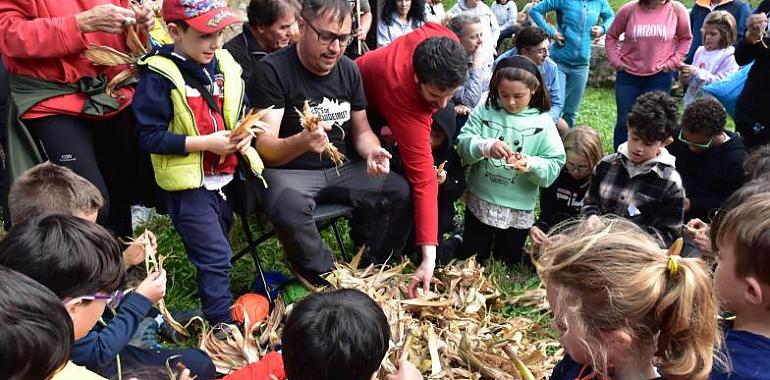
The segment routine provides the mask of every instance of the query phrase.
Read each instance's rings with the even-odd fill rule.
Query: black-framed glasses
[[[324,46],[331,44],[335,40],[339,41],[340,46],[346,46],[351,44],[354,40],[355,36],[351,34],[346,34],[340,35],[326,31],[320,31],[313,26],[311,22],[304,17],[302,18],[305,22],[316,34],[318,38],[319,43]]]
[[[712,136],[706,144],[695,143],[690,141],[686,140],[683,135],[683,130],[680,130],[679,137],[678,135],[678,140],[686,144],[687,145],[704,149],[706,149],[710,148],[710,147],[717,135]]]
[[[107,295],[99,294],[85,295],[78,297],[83,300],[87,300],[91,301],[98,300],[106,300],[108,305],[113,308],[117,306],[124,297],[124,292],[121,290],[116,290],[113,294]]]

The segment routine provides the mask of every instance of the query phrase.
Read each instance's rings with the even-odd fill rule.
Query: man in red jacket
[[[422,27],[397,39],[388,46],[364,55],[356,61],[360,69],[365,93],[370,109],[383,117],[395,136],[407,178],[412,187],[414,202],[416,244],[421,247],[422,262],[414,274],[409,294],[416,297],[416,288],[420,282],[426,292],[429,288],[435,263],[438,230],[437,201],[438,187],[430,143],[430,133],[433,113],[445,107],[454,94],[466,81],[468,69],[465,51],[453,32],[438,24],[428,23]]]

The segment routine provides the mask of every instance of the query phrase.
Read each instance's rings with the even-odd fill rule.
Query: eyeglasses
[[[83,300],[87,300],[91,301],[98,300],[106,300],[109,307],[116,307],[121,301],[124,297],[124,292],[121,290],[116,290],[113,294],[109,295],[96,294],[90,295],[85,295],[78,297]]]
[[[352,43],[355,38],[355,36],[351,34],[346,34],[340,35],[325,31],[320,31],[313,26],[305,17],[301,17],[306,23],[316,34],[318,38],[319,43],[324,46],[331,44],[335,40],[339,41],[340,46],[346,46]]]
[[[546,48],[536,49],[530,49],[530,50],[533,54],[540,55],[544,55],[548,53],[549,52],[549,48],[547,46]]]
[[[565,165],[569,172],[570,171],[581,173],[583,173],[591,171],[591,167],[588,165],[577,165],[567,161]]]
[[[683,137],[683,130],[680,130],[679,137],[678,135],[678,140],[690,146],[706,149],[710,148],[710,147],[717,135],[712,136],[706,144],[695,143],[687,140]]]

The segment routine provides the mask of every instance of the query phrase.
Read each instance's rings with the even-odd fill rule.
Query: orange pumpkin
[[[248,316],[249,322],[254,323],[262,321],[266,318],[269,313],[270,306],[267,298],[262,295],[254,293],[246,293],[239,297],[235,302],[231,310],[232,318],[239,323],[244,323],[244,311]]]

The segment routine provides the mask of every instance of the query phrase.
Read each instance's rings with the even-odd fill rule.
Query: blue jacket
[[[114,365],[116,356],[126,347],[138,328],[139,324],[149,312],[152,305],[148,299],[132,291],[121,302],[114,316],[105,324],[98,323],[86,336],[76,341],[72,352],[71,359],[75,364],[87,367],[92,370],[99,372],[109,365]],[[105,310],[105,315],[111,314],[109,310]]]
[[[702,46],[702,37],[701,30],[706,17],[712,11],[709,6],[710,0],[700,0],[695,2],[690,12],[690,18],[691,30],[693,37],[690,49],[684,62],[688,64],[692,63],[694,55],[698,47]],[[714,10],[728,11],[736,20],[737,32],[736,47],[738,41],[742,40],[746,27],[746,21],[751,13],[749,5],[741,0],[725,0],[715,7]]]
[[[603,32],[607,31],[614,18],[614,13],[607,0],[545,0],[531,8],[529,14],[532,20],[552,38],[558,30],[565,38],[564,46],[559,46],[556,42],[552,45],[550,54],[552,59],[559,65],[563,64],[574,67],[579,66],[587,66],[590,60],[591,52],[591,39],[590,29],[597,24],[598,20],[602,19]],[[548,24],[544,17],[546,13],[551,11],[556,11],[557,29]]]
[[[770,338],[754,334],[747,331],[733,330],[728,330],[725,335],[725,346],[732,368],[732,372],[728,374],[717,363],[710,376],[710,380],[766,380],[770,379]]]
[[[558,68],[556,63],[549,57],[547,57],[543,64],[539,65],[540,71],[551,98],[551,108],[548,113],[556,123],[561,116],[561,112],[563,107],[563,98],[558,78]],[[500,55],[495,61],[495,66],[502,59],[514,56],[518,54],[516,47]]]

